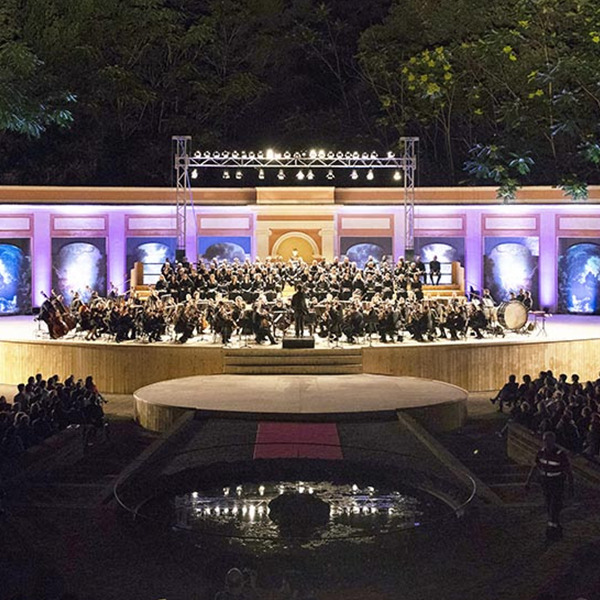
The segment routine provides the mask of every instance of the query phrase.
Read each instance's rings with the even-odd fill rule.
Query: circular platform
[[[451,384],[412,377],[391,377],[378,375],[358,374],[354,375],[220,375],[190,377],[160,382],[138,389],[134,394],[136,415],[141,425],[150,429],[162,431],[169,426],[186,410],[193,410],[220,416],[293,420],[374,418],[378,414],[399,411],[412,411],[432,422],[433,428],[448,429],[460,426],[466,416],[467,391]]]

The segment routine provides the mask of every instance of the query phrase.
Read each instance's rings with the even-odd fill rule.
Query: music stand
[[[546,319],[550,316],[546,311],[542,310],[543,311],[531,311],[531,313],[534,317],[534,329],[537,330],[536,336],[542,336],[547,337],[546,323]]]

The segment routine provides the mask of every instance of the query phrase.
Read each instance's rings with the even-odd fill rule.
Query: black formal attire
[[[296,337],[303,337],[304,331],[304,324],[306,315],[308,311],[306,300],[306,297],[303,291],[296,291],[291,300],[291,304],[294,314],[295,331]]]
[[[441,277],[441,263],[436,259],[430,261],[429,265],[430,275],[432,285],[439,285]]]

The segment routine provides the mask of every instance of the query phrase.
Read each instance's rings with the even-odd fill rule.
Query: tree
[[[24,39],[23,32],[18,24],[17,16],[19,9],[16,0],[7,0],[0,9],[0,131],[9,131],[35,138],[39,138],[51,124],[67,128],[72,122],[72,113],[69,105],[75,102],[75,96],[66,90],[47,68],[44,62],[32,49]]]

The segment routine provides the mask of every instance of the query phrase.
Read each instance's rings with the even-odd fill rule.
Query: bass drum
[[[497,314],[498,322],[507,329],[512,330],[518,330],[522,328],[526,325],[528,318],[528,311],[524,304],[516,300],[512,300],[501,304],[498,308]]]

